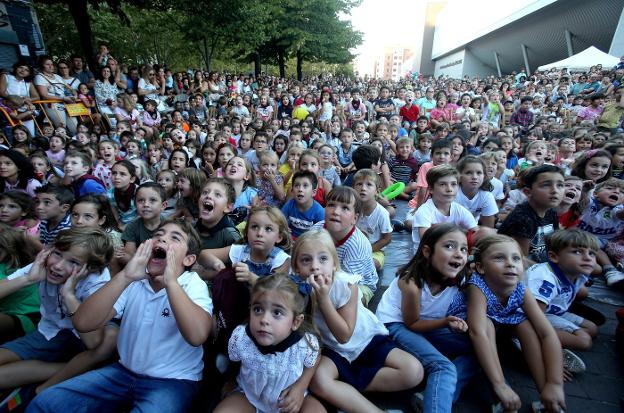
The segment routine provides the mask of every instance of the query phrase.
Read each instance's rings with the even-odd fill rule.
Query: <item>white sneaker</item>
[[[424,411],[424,395],[420,392],[415,392],[412,396],[410,401],[411,403],[412,410],[416,413],[423,413]]]
[[[615,268],[612,268],[607,271],[606,271],[604,275],[606,279],[607,283],[608,286],[612,286],[623,281],[624,281],[624,272],[619,271]]]
[[[568,349],[563,349],[563,365],[565,369],[572,373],[580,373],[586,371],[586,366],[582,359],[577,355]]]

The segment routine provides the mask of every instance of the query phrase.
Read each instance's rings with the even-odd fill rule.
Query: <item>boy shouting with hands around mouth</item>
[[[162,223],[152,238],[139,246],[135,255],[121,272],[82,305],[75,315],[74,324],[79,331],[91,331],[100,327],[114,317],[122,317],[118,341],[119,362],[79,376],[44,391],[29,406],[28,412],[80,411],[85,412],[114,411],[128,406],[141,411],[183,412],[188,410],[198,389],[203,367],[201,346],[208,336],[212,325],[212,302],[206,285],[197,274],[188,270],[194,264],[200,248],[200,240],[195,230],[187,222],[170,220]]]

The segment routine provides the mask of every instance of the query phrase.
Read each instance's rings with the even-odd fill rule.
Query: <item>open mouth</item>
[[[64,278],[63,275],[60,274],[56,272],[50,270],[48,273],[48,278],[50,279],[57,280],[61,280]]]
[[[618,202],[619,200],[619,196],[614,194],[615,195],[611,195],[607,198],[610,200],[615,201],[613,202]]]
[[[203,203],[203,209],[208,212],[210,212],[214,209],[214,205],[213,205],[209,203]]]
[[[463,266],[461,262],[449,262],[449,266],[455,269],[459,269]]]
[[[165,249],[161,247],[158,246],[154,248],[152,254],[152,258],[153,258],[157,260],[162,260],[166,259],[167,254]]]

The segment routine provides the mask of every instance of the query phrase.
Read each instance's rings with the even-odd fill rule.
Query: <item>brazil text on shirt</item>
[[[573,282],[567,277],[557,265],[549,261],[544,263],[532,265],[526,272],[526,277],[529,288],[537,300],[547,305],[546,310],[546,314],[562,315],[567,311],[574,300],[579,289],[583,286],[587,279],[584,275],[579,277]]]

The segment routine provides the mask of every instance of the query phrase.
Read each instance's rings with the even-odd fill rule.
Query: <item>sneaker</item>
[[[571,351],[567,349],[563,349],[563,365],[565,369],[572,373],[580,373],[586,371],[586,366],[582,359],[577,355]]]
[[[492,404],[491,408],[491,412],[494,413],[503,413],[506,411],[503,406],[502,403],[498,402],[500,403]]]
[[[608,287],[609,286],[613,286],[623,281],[624,281],[624,272],[619,271],[615,268],[611,268],[605,272],[604,275],[606,279]]]
[[[412,410],[416,413],[424,413],[424,396],[421,392],[417,392],[412,395],[410,402]]]
[[[538,401],[534,401],[531,406],[532,410],[533,413],[546,413],[547,411],[544,406],[542,402]],[[564,413],[566,412],[562,410],[558,413]]]
[[[392,219],[391,222],[393,226],[393,231],[396,232],[401,232],[406,230],[406,229],[402,221],[396,219]]]

